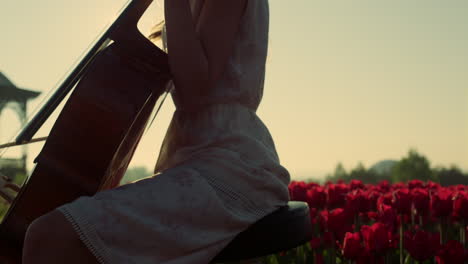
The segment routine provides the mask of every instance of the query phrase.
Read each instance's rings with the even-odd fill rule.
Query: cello
[[[90,196],[101,190],[109,189],[118,185],[126,170],[156,104],[166,91],[171,77],[166,53],[141,34],[137,28],[137,23],[153,0],[131,0],[123,10],[115,21],[104,33],[40,110],[22,130],[15,141],[18,145],[33,141],[33,136],[58,105],[71,92],[41,151],[34,161],[35,167],[16,197],[0,225],[0,263],[21,264],[22,247],[27,228],[34,220],[59,206],[72,201],[81,196]]]

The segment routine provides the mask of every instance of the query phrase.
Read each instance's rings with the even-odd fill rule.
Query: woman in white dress
[[[51,212],[33,222],[27,232],[23,254],[23,264],[59,263],[144,264],[162,263],[167,264],[208,263],[239,233],[261,218],[289,201],[288,186],[290,179],[287,170],[280,165],[273,141],[267,129],[255,113],[262,97],[268,42],[269,11],[268,0],[165,0],[165,10],[169,61],[175,87],[172,95],[176,108],[158,159],[154,176],[88,197],[82,197]]]

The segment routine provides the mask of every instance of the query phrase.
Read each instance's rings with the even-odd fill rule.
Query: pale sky
[[[399,159],[406,154],[409,148],[415,148],[432,162],[433,166],[454,164],[468,171],[468,50],[468,2],[463,0],[355,0],[351,1],[339,0],[270,0],[271,16],[270,45],[264,97],[258,114],[270,129],[283,165],[290,170],[293,179],[320,177],[333,170],[336,164],[341,161],[348,170],[361,161],[368,167],[383,159]],[[55,85],[126,1],[120,0],[98,0],[63,1],[55,0],[31,1],[2,1],[0,12],[0,70],[19,86],[46,93]],[[145,136],[132,164],[153,167],[163,135],[174,109],[169,99],[153,126]],[[6,109],[0,118],[0,143],[7,142],[19,128],[17,120],[12,117],[13,111]],[[161,19],[161,8],[156,1],[151,7],[140,27],[144,32]],[[29,147],[32,158],[41,149],[38,143]],[[30,110],[41,104],[39,99],[30,103]],[[39,135],[46,135],[49,123]],[[14,155],[13,149],[7,155]]]

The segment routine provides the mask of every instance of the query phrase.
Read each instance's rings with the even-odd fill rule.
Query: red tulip
[[[347,232],[345,235],[343,244],[342,249],[342,253],[344,257],[349,259],[354,260],[361,256],[362,256],[363,253],[365,249],[362,244],[361,241],[361,236],[359,232],[353,233]]]
[[[379,216],[377,212],[373,211],[371,211],[361,214],[363,219],[365,219],[365,221],[377,221],[377,220]]]
[[[349,186],[345,184],[341,183],[336,183],[338,184],[329,184],[327,189],[328,199],[327,203],[329,208],[333,208],[342,207],[345,205],[345,196],[349,191]]]
[[[430,199],[428,191],[424,189],[420,188],[415,188],[411,190],[411,194],[413,203],[413,205],[419,215],[426,215],[429,213]]]
[[[307,184],[301,181],[292,181],[289,185],[288,187],[290,195],[290,199],[296,201],[302,201],[306,202],[307,200],[307,191],[308,189]]]
[[[336,240],[342,240],[346,232],[348,232],[352,231],[352,226],[349,219],[349,216],[346,211],[345,211],[341,208],[337,208],[330,212],[329,217],[328,225],[329,231],[333,232]]]
[[[463,219],[466,221],[468,221],[468,193],[464,192],[459,192],[456,196],[453,205],[453,211],[454,215]]]
[[[411,212],[411,204],[412,206],[411,196],[408,189],[406,188],[402,188],[393,192],[393,198],[392,202],[393,206],[399,214],[408,214],[408,216]]]
[[[438,264],[463,264],[466,258],[466,253],[464,247],[457,241],[453,240],[449,240],[446,245],[445,245],[438,251],[436,259]]]
[[[312,182],[310,182],[306,184],[308,190],[309,189],[317,187],[320,187],[320,184]]]
[[[420,180],[414,179],[416,180],[412,180],[407,183],[409,189],[411,190],[415,188],[424,188],[424,182]]]
[[[345,209],[339,208],[338,208],[329,212],[327,226],[331,230],[340,228],[341,227],[347,223],[348,216],[344,210]]]
[[[341,208],[338,208],[331,211],[324,211],[320,212],[320,218],[322,226],[325,230],[332,232],[335,240],[342,240],[346,232],[352,231],[352,226],[349,220],[348,214]]]
[[[449,216],[452,212],[453,206],[452,195],[452,191],[451,191],[446,188],[440,188],[439,190],[435,192],[432,196],[431,203],[431,209],[433,216],[438,217],[445,217]]]
[[[361,232],[364,239],[364,243],[367,250],[372,253],[377,254],[382,254],[392,247],[392,235],[388,228],[383,224],[378,222],[370,226],[361,226]]]
[[[377,185],[377,187],[382,193],[386,193],[390,191],[392,187],[391,187],[390,183],[386,180],[382,181]]]
[[[447,220],[460,221],[457,225],[461,223],[468,223],[468,186],[462,185],[443,187],[433,182],[424,183],[418,180],[414,180],[407,183],[398,183],[391,185],[386,180],[376,185],[364,184],[358,180],[353,180],[347,185],[343,181],[335,183],[328,182],[324,185],[294,181],[288,186],[291,199],[308,202],[312,224],[320,223],[318,232],[319,236],[309,241],[310,247],[314,250],[318,262],[324,261],[320,254],[322,250],[332,248],[340,249],[343,257],[357,263],[383,263],[385,254],[391,249],[394,254],[399,245],[400,239],[397,229],[400,223],[408,223],[412,220],[411,215],[412,210],[419,216],[432,216],[422,218],[423,221],[443,221],[441,232],[444,236],[444,241],[449,237],[453,237],[452,229],[447,229]],[[405,250],[417,261],[422,262],[434,258],[439,263],[463,263],[468,253],[460,242],[452,240],[441,246],[440,241],[440,234],[421,230],[406,231],[403,238]],[[370,226],[361,226],[359,233],[352,230],[363,223],[375,223]],[[468,226],[463,225],[459,231],[466,231],[464,236],[468,238]],[[355,215],[359,215],[359,223],[354,223]],[[420,221],[418,217],[414,220]]]
[[[438,233],[429,233],[422,230],[419,230],[414,233],[410,231],[406,231],[404,237],[404,246],[405,248],[415,260],[422,261],[429,259],[435,255],[440,246],[440,237]]]
[[[365,212],[369,211],[368,200],[363,190],[358,189],[351,192],[346,195],[346,203],[345,207],[348,213],[352,216],[356,215],[361,212]]]
[[[369,210],[372,211],[377,211],[377,208],[378,200],[381,196],[381,193],[375,190],[367,190],[365,196],[366,194],[368,202]]]
[[[352,180],[351,180],[349,184],[350,189],[353,190],[359,189],[363,189],[365,188],[363,182],[359,180],[354,180],[356,179]]]
[[[398,216],[395,210],[390,206],[383,204],[382,205],[379,209],[379,216],[378,218],[380,222],[384,224],[391,230],[396,230],[398,221]]]
[[[432,191],[432,190],[436,190],[440,188],[441,188],[440,184],[430,181],[429,180],[426,184],[426,188]]]
[[[377,200],[377,209],[381,207],[382,204],[389,205],[387,206],[392,206],[392,202],[393,196],[391,192],[387,192],[387,193],[381,195]]]
[[[326,204],[326,193],[324,188],[322,187],[313,187],[306,191],[306,202],[308,203],[309,207],[320,209],[324,208]]]

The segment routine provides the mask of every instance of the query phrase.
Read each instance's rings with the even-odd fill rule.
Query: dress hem
[[[77,216],[72,214],[71,210],[67,209],[66,205],[56,209],[62,213],[67,220],[72,226],[79,238],[90,252],[95,256],[97,261],[101,264],[105,264],[112,263],[109,261],[110,257],[105,247],[99,243],[99,239],[95,233],[90,230],[94,230],[91,225],[87,220],[82,217]]]

